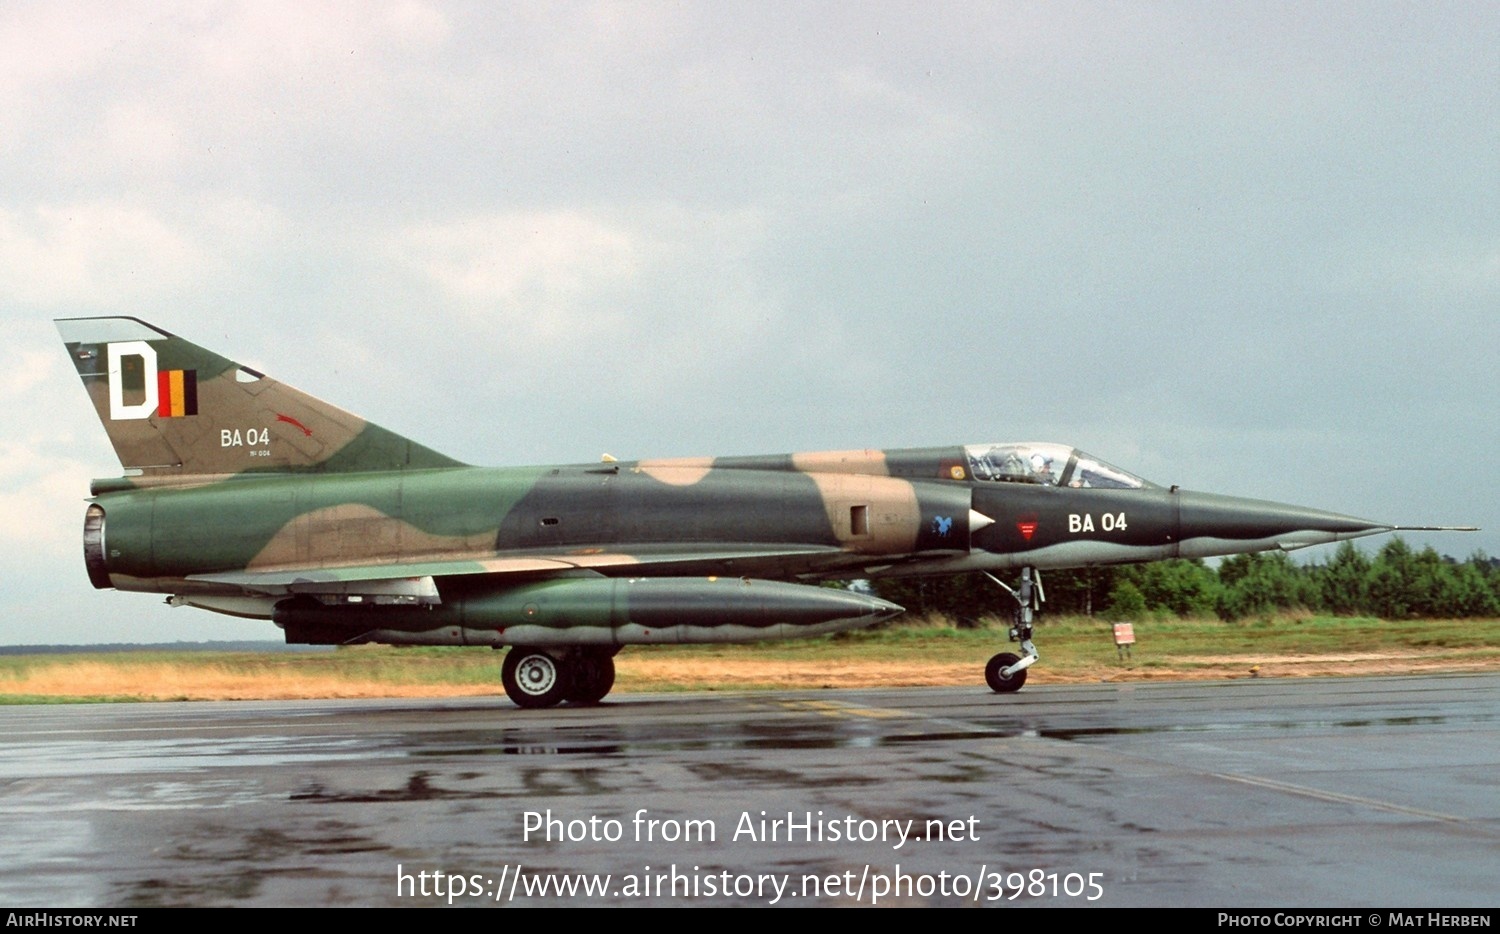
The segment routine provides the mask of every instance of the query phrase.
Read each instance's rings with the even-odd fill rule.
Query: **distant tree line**
[[[1500,561],[1478,551],[1463,563],[1427,547],[1416,553],[1401,537],[1393,537],[1372,557],[1345,541],[1327,563],[1298,564],[1282,551],[1229,557],[1213,569],[1200,560],[1175,559],[1146,564],[1042,572],[1048,614],[1100,615],[1110,619],[1135,619],[1150,615],[1215,616],[1228,620],[1299,610],[1345,616],[1371,616],[1388,619],[1500,617]],[[870,582],[875,594],[905,606],[912,613],[942,612],[968,625],[987,615],[1007,618],[1015,604],[999,587],[979,573],[939,578],[896,578]],[[1013,587],[1015,575],[996,575]]]

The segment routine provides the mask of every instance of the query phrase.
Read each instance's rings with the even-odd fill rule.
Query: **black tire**
[[[573,660],[573,681],[566,698],[571,703],[583,705],[591,705],[599,703],[612,689],[615,679],[615,667],[612,656],[582,656]]]
[[[502,682],[509,698],[521,708],[537,709],[555,706],[565,698],[570,687],[569,666],[543,650],[516,647],[508,652],[502,666]]]
[[[1020,689],[1025,683],[1028,669],[1023,669],[1008,678],[1004,678],[1000,675],[1001,670],[1020,661],[1020,656],[1008,652],[998,654],[992,657],[986,665],[985,676],[988,685],[995,693],[1011,693]]]

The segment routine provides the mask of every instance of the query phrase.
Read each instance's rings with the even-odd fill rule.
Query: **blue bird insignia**
[[[953,522],[953,517],[949,517],[935,516],[933,522],[933,530],[939,537],[947,537],[951,530]]]

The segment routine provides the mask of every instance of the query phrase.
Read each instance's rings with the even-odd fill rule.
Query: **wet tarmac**
[[[971,688],[752,694],[621,695],[596,708],[521,712],[504,699],[144,704],[0,708],[0,905],[19,907],[746,904],[1301,907],[1494,907],[1500,894],[1500,676],[1441,677],[1032,687],[1007,698]]]

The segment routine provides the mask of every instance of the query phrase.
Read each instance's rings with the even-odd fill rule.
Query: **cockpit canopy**
[[[1156,485],[1067,445],[1048,443],[971,444],[965,447],[970,473],[973,479],[980,481],[1027,483],[1078,488],[1141,489]]]

